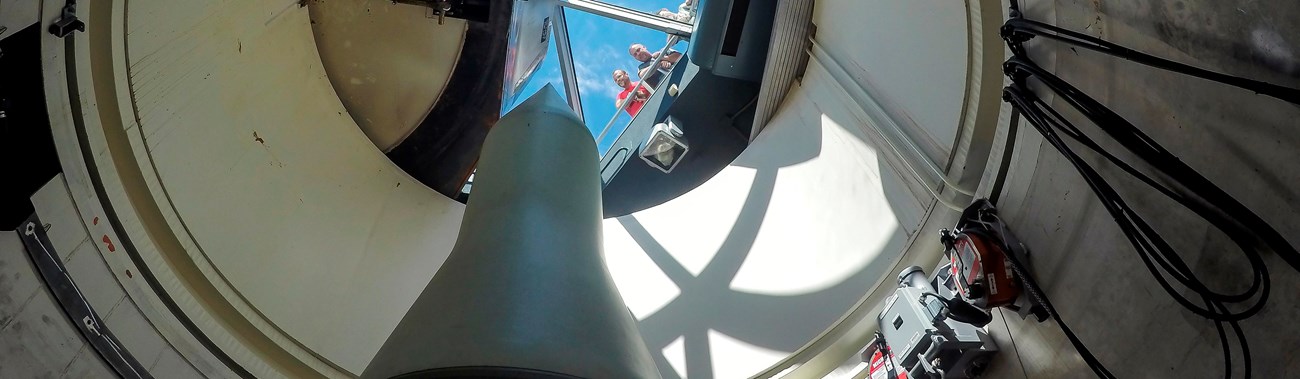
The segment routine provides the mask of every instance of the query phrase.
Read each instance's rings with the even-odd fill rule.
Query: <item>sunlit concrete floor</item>
[[[1026,123],[1019,130],[1019,140],[1001,206],[1004,217],[1033,251],[1033,268],[1065,320],[1114,375],[1127,378],[1207,378],[1223,376],[1222,355],[1213,323],[1186,311],[1161,290],[1113,221],[1074,169]],[[1300,245],[1300,167],[1295,164],[1300,158],[1300,106],[1219,84],[1162,71],[1093,52],[1039,39],[1030,43],[1030,51],[1040,63],[1118,112],[1269,222],[1294,245]],[[1103,38],[1143,52],[1234,75],[1300,88],[1300,2],[1236,0],[1022,0],[1027,17]],[[1249,283],[1249,269],[1235,245],[1202,220],[1093,156],[1086,155],[1139,212],[1176,247],[1192,268],[1213,287],[1223,290],[1239,290]],[[1274,256],[1267,256],[1274,291],[1262,313],[1242,323],[1251,344],[1253,378],[1300,378],[1300,362],[1293,349],[1300,344],[1299,275]],[[1093,377],[1054,322],[1036,323],[1003,312],[989,328],[1008,354],[1001,354],[987,375],[993,378],[1082,378]],[[1101,133],[1072,111],[1066,114],[1096,139]],[[1234,377],[1242,377],[1241,351],[1234,345]],[[1053,107],[1068,109],[1058,98]]]

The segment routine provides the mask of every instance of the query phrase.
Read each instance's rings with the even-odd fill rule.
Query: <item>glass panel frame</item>
[[[678,19],[649,13],[597,0],[559,0],[555,6],[549,27],[551,34],[550,43],[554,46],[563,85],[562,90],[571,108],[578,116],[581,121],[586,124],[576,66],[573,59],[573,47],[571,41],[564,9],[573,9],[615,21],[646,28],[665,33],[668,42],[661,51],[667,51],[680,42],[690,40],[699,0],[694,0],[687,7],[683,7],[689,14],[684,23]],[[604,139],[632,101],[624,101],[595,138],[598,145]],[[639,80],[634,92],[646,87],[653,94],[662,88],[647,87],[645,80]],[[462,195],[468,195],[472,186],[473,173],[462,188]],[[549,53],[528,73],[530,82],[540,67],[540,62],[550,58]],[[502,108],[503,114],[518,104],[503,104]],[[651,64],[652,68],[662,60],[664,56],[658,56]],[[625,128],[617,133],[616,138],[620,138]],[[629,121],[629,126],[636,118],[635,114]],[[602,158],[608,152],[602,152],[598,158]],[[519,91],[524,91],[524,87],[520,86]]]
[[[698,0],[694,0],[686,9],[690,14],[686,23],[675,19],[636,10],[598,0],[561,0],[556,2],[550,25],[551,39],[563,84],[562,89],[570,107],[585,124],[589,121],[585,116],[578,75],[578,67],[574,61],[574,54],[565,9],[572,9],[613,21],[646,28],[664,33],[668,40],[667,45],[659,51],[667,51],[679,42],[689,41],[693,29],[694,13]],[[598,143],[603,140],[612,129],[613,125],[631,102],[627,101],[623,103],[596,136]],[[647,88],[653,93],[660,90],[639,82],[637,88]],[[656,57],[655,62],[659,62],[663,57]]]
[[[675,19],[636,10],[598,0],[562,0],[559,7],[577,10],[614,21],[637,26],[664,33],[668,43],[660,51],[668,51],[680,42],[689,41],[693,28],[697,0],[692,1],[688,6],[682,7],[690,13],[685,22]],[[557,46],[562,46],[558,50],[569,101],[575,112],[582,112],[583,107],[579,87],[567,23],[563,10],[559,10],[559,16],[553,17],[555,27],[552,29]],[[617,109],[606,124],[594,136],[598,146],[603,142],[625,110],[633,102],[625,101]],[[662,89],[648,86],[643,80],[639,80],[634,92],[643,88],[649,89],[652,94]],[[615,138],[621,137],[626,127],[615,132]],[[651,66],[657,65],[663,57],[656,57]],[[628,123],[634,122],[637,116],[632,116]],[[601,158],[608,152],[601,152]],[[597,120],[587,120],[583,117],[584,122]]]

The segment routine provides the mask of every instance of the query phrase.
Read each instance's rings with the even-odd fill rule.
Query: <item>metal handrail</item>
[[[691,17],[688,23],[693,25],[697,17],[696,8],[698,5],[698,0],[696,0],[688,9],[688,13],[689,11]],[[621,136],[628,130],[625,127],[615,138],[616,141],[621,138]],[[650,87],[649,90],[652,95],[658,91],[658,89],[654,87]],[[669,46],[670,46],[676,43],[670,43]],[[662,82],[659,84],[663,85]],[[629,125],[631,122],[629,120]]]
[[[581,101],[575,66],[573,62],[571,45],[568,33],[566,15],[562,6],[556,6],[552,29],[565,91],[567,99],[574,112],[582,123],[586,122]]]
[[[633,98],[637,92],[645,85],[645,78],[642,78],[633,89],[628,99],[621,104],[616,111],[611,119],[603,129],[595,141],[598,145],[605,137],[619,117],[622,112],[634,101]],[[667,54],[665,52],[679,41],[680,37],[670,34],[667,45],[663,49],[659,50],[660,54],[651,62],[650,68],[655,71],[658,71],[658,65]],[[663,77],[661,81],[666,80],[668,75],[660,73]],[[632,115],[634,121],[636,115]]]
[[[693,30],[693,25],[686,23],[661,17],[645,12],[607,3],[597,0],[565,0],[558,3],[562,6],[575,9],[619,21],[675,35],[689,39]]]

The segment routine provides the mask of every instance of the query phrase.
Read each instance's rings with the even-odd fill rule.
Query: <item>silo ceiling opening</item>
[[[1289,348],[1300,344],[1300,238],[1300,40],[1300,4],[1241,0],[174,0],[0,0],[0,222],[0,378],[880,378],[1295,377],[1300,367]]]

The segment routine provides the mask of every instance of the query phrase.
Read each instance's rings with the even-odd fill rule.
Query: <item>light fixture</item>
[[[656,168],[665,173],[670,173],[680,162],[689,150],[689,146],[683,137],[683,133],[675,118],[669,117],[666,122],[655,125],[640,154],[642,160],[651,166]]]

